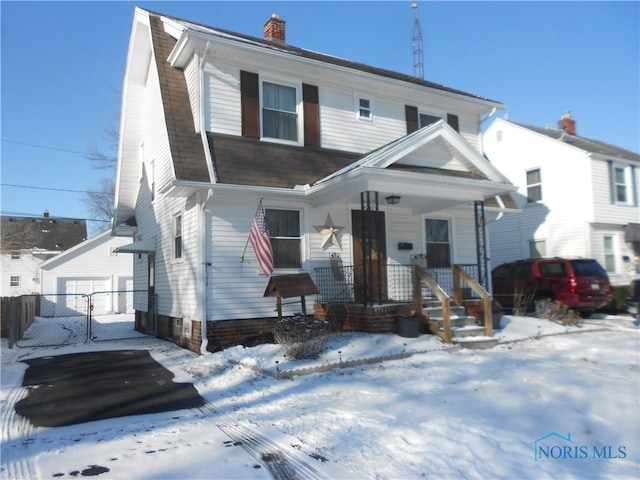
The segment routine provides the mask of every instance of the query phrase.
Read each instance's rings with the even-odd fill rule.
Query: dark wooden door
[[[370,302],[387,300],[386,245],[386,235],[385,216],[384,212],[354,210],[352,213],[353,251],[355,290],[356,301]]]

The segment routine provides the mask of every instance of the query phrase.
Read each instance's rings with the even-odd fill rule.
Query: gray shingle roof
[[[537,127],[519,123],[515,124],[538,133],[563,142],[589,152],[609,157],[628,160],[640,163],[640,155],[636,153],[611,145],[607,143],[567,133],[564,130],[547,127]]]
[[[1,247],[2,251],[26,249],[40,249],[60,251],[68,249],[84,241],[87,237],[87,229],[85,220],[45,217],[21,217],[1,216]]]

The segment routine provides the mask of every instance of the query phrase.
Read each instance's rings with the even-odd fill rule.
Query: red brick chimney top
[[[286,22],[280,18],[278,14],[274,13],[264,24],[264,39],[270,41],[285,43],[285,26]]]
[[[571,117],[571,113],[566,111],[558,122],[558,128],[572,135],[576,135],[576,122]]]

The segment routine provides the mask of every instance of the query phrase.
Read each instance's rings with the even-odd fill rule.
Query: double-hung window
[[[451,244],[449,224],[448,220],[436,219],[426,219],[426,244],[427,268],[451,267]]]
[[[20,287],[20,277],[18,276],[10,276],[10,286],[13,287]]]
[[[541,172],[539,168],[526,171],[527,198],[527,202],[530,203],[537,202],[542,200],[542,191],[541,176]]]
[[[301,268],[301,243],[300,212],[296,210],[265,209],[270,236],[271,245],[274,259],[274,268]]]
[[[177,214],[174,218],[174,259],[181,259],[183,252],[182,224],[182,214]]]
[[[298,93],[295,87],[267,82],[262,82],[262,133],[263,137],[298,142]]]
[[[358,113],[357,117],[359,120],[372,121],[373,119],[371,100],[367,98],[359,97],[358,100]]]
[[[616,202],[621,203],[628,203],[628,185],[626,169],[619,167],[615,167],[614,172],[614,178],[615,198]]]

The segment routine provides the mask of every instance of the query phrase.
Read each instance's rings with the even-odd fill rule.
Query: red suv
[[[589,259],[538,258],[517,261],[496,267],[492,272],[493,297],[505,307],[511,309],[514,305],[514,298],[519,295],[531,300],[528,305],[528,311],[532,311],[534,307],[534,302],[546,298],[562,302],[572,309],[578,311],[584,316],[588,316],[595,310],[609,305],[613,299],[613,292],[607,273],[596,260]]]

